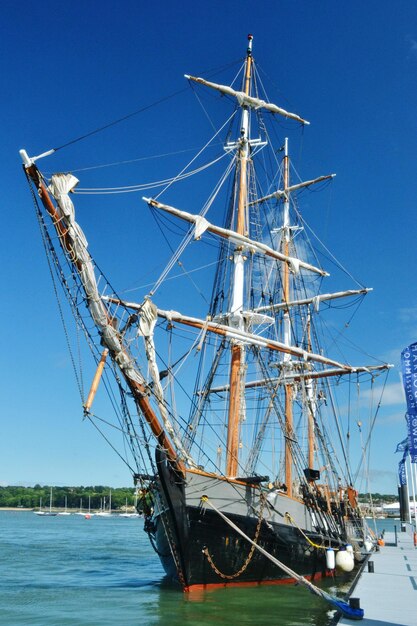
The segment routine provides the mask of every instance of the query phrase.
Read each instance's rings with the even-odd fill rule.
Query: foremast
[[[245,349],[242,342],[234,341],[231,346],[230,390],[229,399],[227,431],[226,476],[236,477],[238,470],[239,440],[239,424],[244,408],[243,403],[242,382],[244,374]],[[249,152],[249,113],[247,105],[242,107],[241,135],[239,141],[239,188],[236,227],[236,232],[240,235],[246,235],[247,180],[247,168]],[[242,246],[237,246],[234,253],[234,264],[232,301],[230,315],[230,325],[241,331],[245,330],[243,315],[244,300],[245,270],[244,265],[245,261]],[[244,95],[250,96],[252,72],[252,35],[249,35],[245,68],[244,89]]]

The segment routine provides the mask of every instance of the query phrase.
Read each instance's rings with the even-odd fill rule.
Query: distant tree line
[[[379,503],[377,502],[384,503],[392,503],[398,501],[398,494],[394,495],[390,494],[381,494],[377,492],[371,494],[374,504]],[[359,494],[359,502],[365,503],[369,503],[369,494]]]
[[[127,504],[128,508],[134,505],[135,499],[135,488],[110,488],[106,486],[96,486],[60,487],[52,486],[53,492],[52,507],[64,509],[66,500],[68,509],[80,510],[80,508],[87,509],[90,501],[91,509],[96,510],[100,509],[105,499],[108,507],[111,489],[112,510],[122,509]],[[51,486],[38,484],[33,487],[12,486],[0,487],[0,508],[6,507],[39,508],[41,501],[43,509],[49,507]],[[398,499],[398,495],[386,495],[375,492],[372,496],[374,503],[382,502],[391,503]],[[359,494],[359,501],[369,502],[369,494]]]
[[[111,490],[111,497],[112,509],[120,509],[126,506],[126,501],[128,507],[133,506],[135,501],[135,490],[132,488],[110,488],[106,486],[68,487],[60,487],[52,486],[52,508],[65,508],[65,500],[69,509],[79,510],[82,505],[83,510],[88,508],[90,499],[91,510],[100,509],[105,499],[106,505],[108,508],[110,493]],[[42,508],[49,508],[51,487],[46,485],[42,486],[37,484],[33,487],[10,486],[0,487],[0,507],[8,507],[39,508],[42,501]]]

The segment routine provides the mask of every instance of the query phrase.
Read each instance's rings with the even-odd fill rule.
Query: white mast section
[[[201,216],[182,211],[171,206],[160,203],[154,199],[143,197],[143,200],[153,207],[160,209],[196,225],[195,234],[195,239],[199,239],[206,230],[215,235],[228,239],[232,242],[245,248],[250,252],[254,252],[266,255],[289,264],[293,271],[297,273],[300,268],[308,270],[323,276],[329,276],[329,274],[323,270],[296,258],[285,255],[262,243],[251,239],[234,231],[214,225]]]
[[[249,155],[249,114],[248,103],[242,101],[241,134],[239,141],[238,156],[240,160],[240,180],[238,206],[235,228],[241,237],[246,230],[246,224],[243,218],[244,212],[244,208],[247,204],[247,163]],[[234,253],[234,267],[232,285],[232,297],[230,315],[230,324],[243,332],[245,326],[243,316],[245,275],[243,250],[242,246],[238,244]],[[250,38],[248,42],[248,52],[245,82],[246,93],[242,92],[243,100],[250,98],[251,65],[252,39]]]
[[[202,78],[185,74],[185,78],[212,88],[226,95],[229,95],[236,98],[240,106],[255,109],[263,108],[274,114],[278,114],[288,118],[296,120],[305,125],[309,125],[310,123],[296,114],[289,112],[282,108],[272,103],[269,103],[261,99],[248,95],[241,91],[237,91],[230,87],[208,81]]]
[[[282,242],[284,251],[287,252],[291,241],[290,218],[289,213],[289,194],[287,194],[284,201],[283,210]],[[286,346],[291,346],[291,322],[289,312],[286,306],[283,318],[283,339]],[[284,183],[287,187],[289,180],[288,151],[288,138],[285,138],[284,151],[284,162],[285,164]],[[284,278],[284,307],[290,295],[289,290],[290,289],[289,280]],[[288,363],[291,359],[290,354],[285,354],[284,358],[284,362]]]

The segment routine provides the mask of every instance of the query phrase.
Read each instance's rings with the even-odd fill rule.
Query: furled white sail
[[[154,329],[158,318],[156,306],[148,297],[140,309],[140,314],[139,333],[144,339],[146,355],[150,373],[153,383],[153,394],[155,397],[167,431],[177,448],[181,450],[187,461],[191,466],[195,467],[195,464],[190,456],[183,449],[179,436],[174,429],[169,417],[165,401],[156,359],[156,353],[154,341]]]
[[[272,103],[267,102],[261,99],[248,95],[241,91],[237,91],[230,87],[208,81],[202,78],[189,75],[185,75],[186,78],[214,89],[226,95],[229,95],[236,98],[240,106],[254,109],[258,109],[262,108],[269,111],[274,114],[278,114],[287,118],[293,119],[308,126],[310,123],[296,114],[289,112],[282,108]]]
[[[263,254],[272,258],[289,263],[293,272],[297,274],[302,268],[327,277],[329,274],[323,270],[294,257],[287,256],[262,243],[249,238],[234,231],[214,225],[209,222],[203,217],[185,212],[168,205],[160,203],[153,199],[144,197],[143,200],[151,206],[162,210],[172,214],[184,220],[196,225],[194,238],[198,240],[207,229],[211,233],[230,240],[237,245],[242,246],[249,252]]]
[[[72,174],[57,174],[52,176],[49,190],[57,202],[58,217],[64,225],[66,230],[66,247],[72,260],[77,266],[86,294],[91,315],[102,335],[103,342],[112,353],[115,360],[125,375],[146,389],[147,383],[134,360],[121,341],[98,291],[93,262],[87,249],[88,243],[82,230],[75,220],[75,213],[73,204],[68,194],[77,185],[78,181]],[[159,381],[159,374],[156,362],[153,338],[153,330],[156,318],[156,307],[150,302],[146,303],[141,309],[141,333],[145,339],[145,345],[149,363],[150,371],[154,385],[154,393],[166,430],[180,454],[192,467],[196,465],[185,450],[171,423],[165,406],[162,388]]]

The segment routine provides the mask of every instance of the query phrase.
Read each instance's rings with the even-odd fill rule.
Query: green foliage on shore
[[[80,510],[82,500],[82,508],[86,511],[90,499],[92,510],[99,510],[105,498],[107,506],[109,502],[110,488],[106,486],[97,486],[59,487],[53,486],[53,496],[52,507],[61,509],[65,508],[65,497],[67,501],[67,509]],[[51,486],[45,485],[36,485],[32,487],[10,486],[0,487],[0,508],[8,507],[39,508],[41,500],[43,509],[49,507],[50,493]],[[129,508],[134,505],[135,488],[111,488],[112,510],[122,509],[127,504]],[[398,500],[398,496],[389,494],[385,495],[376,493],[371,495],[374,503],[390,503]],[[369,502],[369,494],[359,494],[359,502]]]
[[[134,506],[134,500],[135,492],[134,488],[110,488],[106,486],[68,487],[58,487],[52,486],[53,491],[52,508],[64,508],[66,497],[68,509],[79,510],[81,506],[81,500],[83,511],[88,508],[90,497],[91,507],[92,510],[99,510],[105,498],[107,507],[109,502],[110,490],[111,490],[112,509],[120,509],[126,506],[126,499],[128,507]],[[0,487],[0,508],[11,507],[34,508],[38,509],[42,501],[42,508],[49,508],[51,486],[43,485],[45,486],[36,485],[32,487],[10,486]]]
[[[379,503],[388,504],[398,501],[398,494],[395,495],[391,494],[382,494],[378,493],[371,493],[373,504]],[[359,494],[358,499],[360,503],[369,503],[370,497],[369,499],[369,494]]]

